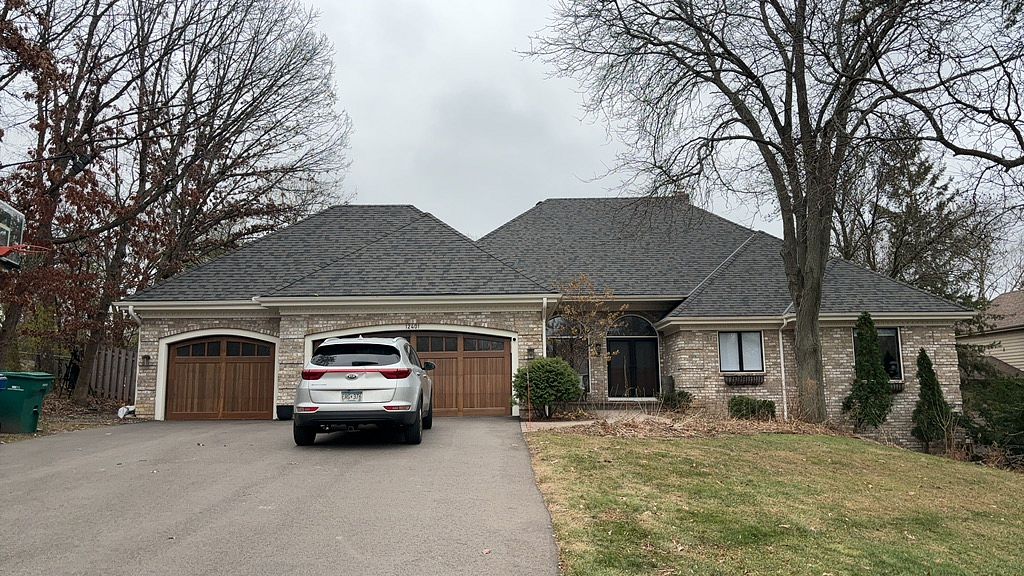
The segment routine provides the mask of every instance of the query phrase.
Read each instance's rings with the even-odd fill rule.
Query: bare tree
[[[7,293],[8,304],[0,337],[0,354],[12,337],[25,305],[39,294],[32,270],[68,273],[63,256],[102,250],[102,258],[75,258],[82,281],[95,287],[89,302],[68,312],[85,334],[83,358],[87,364],[112,327],[108,311],[112,300],[295,220],[329,203],[339,201],[335,189],[342,170],[350,123],[337,109],[333,85],[332,47],[316,29],[314,14],[297,1],[229,0],[215,3],[191,0],[33,0],[38,14],[80,8],[81,15],[58,40],[46,44],[46,30],[36,30],[37,42],[58,56],[59,82],[37,87],[37,120],[29,131],[37,143],[24,162],[0,176],[10,185],[5,191],[30,217],[29,241],[54,247],[48,256],[30,263]]]
[[[799,389],[798,416],[812,422],[826,419],[818,318],[839,175],[852,149],[887,138],[884,128],[898,120],[909,122],[915,139],[981,165],[1009,170],[1024,167],[1024,140],[1019,93],[1024,52],[1020,25],[1007,21],[1000,2],[939,0],[930,2],[808,1],[564,0],[557,5],[555,22],[542,33],[531,53],[553,64],[558,74],[578,78],[586,89],[588,111],[607,117],[636,153],[623,156],[621,166],[634,174],[628,184],[643,186],[650,194],[670,194],[683,182],[700,195],[715,189],[770,192],[782,216],[784,235],[782,257],[795,310],[797,377]]]
[[[849,153],[847,164],[838,177],[833,234],[834,254],[887,276],[970,306],[976,306],[985,300],[988,283],[993,275],[991,266],[1001,258],[999,247],[1013,236],[1021,206],[1007,203],[1005,197],[980,190],[967,191],[946,175],[944,165],[935,155],[926,153],[922,142],[910,138],[905,123],[897,122],[893,138],[877,142],[867,142]]]

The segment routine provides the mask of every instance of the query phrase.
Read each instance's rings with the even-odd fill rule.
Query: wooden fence
[[[100,398],[114,399],[126,403],[132,402],[134,397],[137,354],[136,350],[119,348],[104,348],[99,349],[93,366],[91,382],[91,395]]]
[[[90,395],[99,398],[113,399],[125,403],[130,403],[134,400],[137,350],[108,347],[101,347],[98,351],[92,370]],[[55,376],[55,393],[69,395],[78,382],[84,380],[79,374],[79,367],[76,360],[68,356],[57,355],[27,354],[22,353],[22,368],[49,373]]]

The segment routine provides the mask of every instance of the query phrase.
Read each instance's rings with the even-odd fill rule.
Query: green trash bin
[[[52,389],[54,378],[51,374],[39,372],[5,372],[0,374],[7,382],[0,382],[0,429],[0,433],[33,433],[37,431],[38,423],[41,414],[44,396]]]

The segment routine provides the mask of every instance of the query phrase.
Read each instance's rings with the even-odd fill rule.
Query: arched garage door
[[[364,337],[404,337],[413,345],[421,361],[432,361],[438,366],[432,375],[434,383],[434,414],[440,416],[458,416],[469,415],[490,416],[511,414],[511,339],[467,333],[445,332],[376,332],[368,331],[360,334]],[[318,339],[313,342],[314,348],[325,339]]]
[[[267,342],[232,336],[213,336],[178,342],[170,345],[170,353],[167,385],[165,418],[170,420],[219,419],[272,419],[274,407],[274,345]]]

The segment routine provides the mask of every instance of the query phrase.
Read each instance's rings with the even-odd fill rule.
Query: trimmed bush
[[[912,420],[914,425],[911,432],[914,437],[924,442],[926,451],[930,451],[930,442],[940,440],[946,441],[953,419],[952,408],[945,399],[931,360],[923,348],[921,348],[917,360],[917,378],[920,384],[919,399],[912,413]]]
[[[728,406],[730,416],[737,419],[754,420],[769,420],[775,418],[775,403],[770,400],[760,399],[748,396],[738,395],[729,399]]]
[[[684,390],[676,390],[671,392],[667,392],[661,395],[660,398],[664,408],[671,411],[684,412],[688,410],[692,404],[693,398],[691,394]]]
[[[534,411],[538,417],[550,417],[562,404],[579,399],[581,393],[579,375],[566,361],[560,358],[538,358],[521,367],[516,373],[513,382],[514,394],[520,407]]]
[[[865,312],[859,316],[856,326],[856,340],[855,377],[850,394],[845,398],[842,407],[843,412],[849,414],[859,429],[865,425],[876,428],[885,422],[893,404],[892,389],[888,374],[884,368],[877,332],[873,321],[869,313]]]

